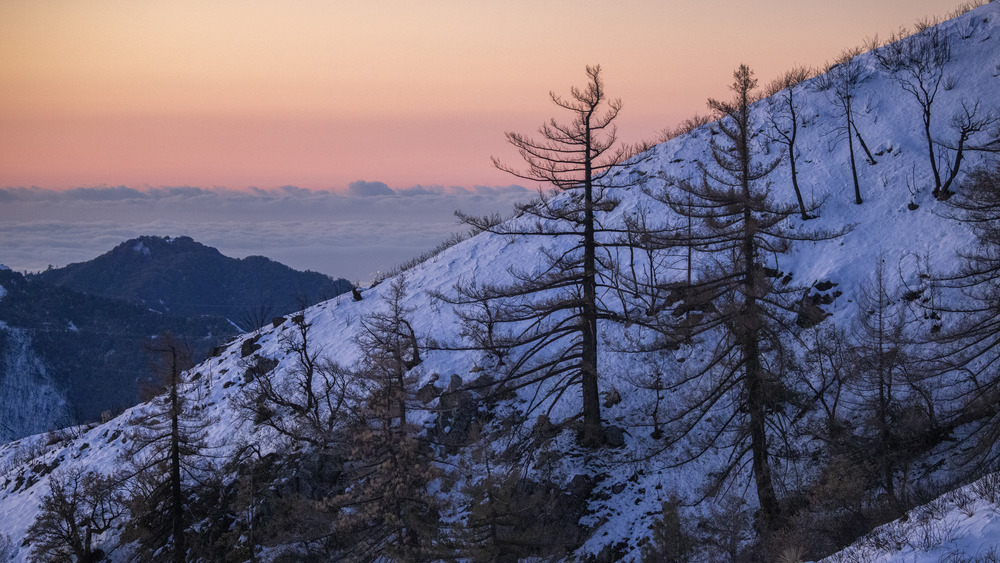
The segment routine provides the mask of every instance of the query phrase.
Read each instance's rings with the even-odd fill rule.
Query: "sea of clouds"
[[[0,263],[20,271],[36,271],[92,259],[124,241],[141,235],[188,236],[235,258],[261,254],[300,270],[312,270],[362,283],[432,248],[456,232],[466,230],[453,215],[457,209],[471,215],[510,214],[517,202],[528,200],[535,194],[522,186],[474,187],[415,186],[395,189],[382,182],[355,181],[345,191],[313,190],[289,186],[272,189],[251,188],[244,190],[192,187],[86,187],[64,190],[36,188],[0,188]]]

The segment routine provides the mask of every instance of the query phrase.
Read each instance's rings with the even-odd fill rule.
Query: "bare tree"
[[[250,332],[259,330],[270,323],[274,317],[275,310],[271,298],[262,298],[256,305],[248,305],[241,308],[238,321],[241,328],[245,331]]]
[[[957,195],[948,201],[953,218],[971,226],[976,238],[975,244],[959,252],[964,262],[959,270],[947,276],[939,276],[936,282],[943,291],[958,291],[961,299],[952,300],[952,306],[937,306],[943,319],[935,339],[943,349],[935,355],[942,365],[940,369],[963,376],[964,387],[955,399],[963,405],[953,416],[951,426],[973,423],[977,429],[970,434],[971,454],[963,456],[963,461],[970,465],[973,475],[994,467],[1000,457],[1000,408],[1000,377],[996,368],[1000,360],[1000,280],[1000,166],[994,163],[972,171]]]
[[[668,433],[676,440],[696,434],[702,438],[693,456],[721,443],[734,448],[726,474],[750,465],[761,510],[758,523],[761,531],[773,531],[780,526],[781,509],[774,483],[772,442],[783,430],[779,422],[785,415],[794,395],[786,372],[788,350],[781,341],[794,331],[800,288],[778,283],[777,261],[794,240],[819,240],[840,235],[786,229],[785,220],[796,211],[793,206],[772,203],[765,180],[781,160],[762,161],[751,104],[757,82],[748,66],[742,65],[734,72],[733,101],[710,100],[709,105],[721,118],[711,148],[711,159],[702,166],[703,178],[698,184],[680,180],[663,191],[660,197],[679,215],[692,217],[694,224],[687,243],[695,246],[700,254],[694,278],[681,294],[697,310],[689,330],[679,334],[679,345],[699,336],[719,342],[709,348],[707,357],[684,363],[683,369],[664,385],[667,392],[684,393],[690,400],[674,406]],[[713,416],[720,409],[730,410]]]
[[[796,87],[812,75],[812,71],[804,67],[799,67],[787,72],[772,83],[768,90],[770,96],[769,119],[772,129],[772,138],[786,147],[791,176],[792,184],[802,219],[806,220],[812,218],[807,212],[799,186],[796,165],[796,144],[798,129],[798,107],[794,96]]]
[[[493,304],[488,321],[505,333],[500,339],[512,354],[499,384],[508,389],[542,381],[551,382],[549,398],[559,397],[571,386],[579,385],[582,398],[583,442],[597,446],[602,440],[597,362],[598,356],[598,321],[601,317],[598,233],[602,232],[597,213],[613,209],[616,203],[610,193],[612,172],[635,151],[627,147],[618,147],[614,123],[622,106],[618,99],[608,99],[599,66],[587,67],[588,84],[583,89],[572,87],[568,99],[551,93],[553,103],[573,116],[570,123],[560,123],[554,119],[539,128],[540,140],[510,131],[506,139],[518,149],[527,166],[523,171],[494,160],[495,166],[519,178],[552,186],[558,195],[541,192],[537,200],[518,207],[521,219],[503,223],[494,217],[474,218],[459,214],[463,220],[477,230],[510,236],[541,236],[540,240],[569,239],[573,241],[568,249],[553,250],[541,249],[543,266],[537,271],[511,270],[512,281],[504,284],[465,283],[458,287],[458,298],[445,298],[456,305]],[[466,318],[478,323],[478,316]]]
[[[820,77],[819,87],[826,89],[831,100],[835,105],[840,115],[844,120],[842,125],[838,126],[835,130],[838,139],[846,139],[848,144],[854,189],[855,203],[859,205],[863,203],[858,176],[854,143],[855,134],[868,154],[870,163],[875,164],[874,159],[864,144],[861,136],[857,129],[855,114],[855,99],[859,86],[869,78],[869,73],[858,57],[860,53],[857,49],[844,53],[835,65]]]
[[[819,405],[823,412],[824,426],[813,433],[828,444],[840,442],[847,431],[847,426],[841,414],[845,396],[854,376],[853,363],[848,336],[843,329],[836,327],[827,327],[814,331],[805,355],[806,369],[803,379],[804,386],[808,388],[811,402]]]
[[[951,128],[957,135],[957,140],[940,141],[936,143],[944,149],[953,151],[954,157],[953,162],[949,165],[947,177],[942,186],[940,192],[941,199],[946,199],[952,195],[950,188],[959,175],[966,152],[977,152],[1000,153],[1000,111],[981,107],[980,99],[973,102],[962,100],[960,109],[953,117],[950,123]],[[989,140],[983,142],[970,142],[976,138],[981,137],[984,132]]]
[[[63,475],[53,475],[49,482],[49,488],[40,505],[40,512],[24,537],[31,545],[33,559],[39,561],[75,561],[79,563],[95,563],[104,559],[111,551],[106,552],[94,545],[94,538],[117,526],[123,512],[120,484],[111,478],[91,472],[74,469]]]
[[[345,426],[345,447],[343,451],[345,481],[351,485],[330,500],[337,509],[332,530],[341,535],[348,534],[352,537],[348,550],[349,557],[367,560],[387,557],[410,561],[431,559],[438,534],[440,502],[428,487],[441,473],[434,463],[433,449],[419,435],[421,430],[409,417],[409,404],[414,401],[415,369],[421,362],[418,340],[409,317],[413,311],[403,305],[407,290],[404,277],[395,278],[384,301],[384,308],[362,318],[362,330],[356,339],[364,357],[351,374],[358,387],[351,401],[350,419]]]
[[[205,423],[188,402],[185,391],[187,386],[185,370],[191,366],[190,347],[168,333],[153,340],[147,348],[156,360],[156,370],[162,381],[165,394],[155,397],[148,409],[134,421],[127,453],[128,464],[131,468],[129,506],[131,517],[122,536],[128,541],[137,540],[142,554],[150,560],[171,560],[177,563],[185,561],[187,556],[186,536],[189,516],[188,511],[190,485],[206,469],[201,465]]]
[[[358,344],[371,362],[368,380],[373,382],[385,403],[380,412],[391,419],[398,419],[400,428],[407,425],[407,402],[410,396],[408,376],[410,371],[422,362],[417,336],[408,317],[414,310],[402,306],[406,293],[406,278],[400,275],[391,283],[387,310],[373,313],[362,319],[362,330],[358,338]],[[388,428],[394,425],[388,418],[384,422]]]
[[[890,73],[889,77],[916,100],[921,110],[921,117],[930,166],[934,181],[933,196],[939,199],[947,198],[951,193],[942,191],[942,182],[931,132],[933,105],[944,80],[946,64],[951,60],[951,47],[949,35],[939,27],[930,27],[906,38],[897,38],[886,45],[874,51],[875,56],[881,66]]]
[[[316,345],[312,337],[312,326],[304,311],[291,317],[289,326],[282,328],[279,338],[283,351],[291,355],[293,360],[285,370],[276,371],[279,361],[252,353],[243,359],[245,386],[233,399],[239,411],[255,423],[267,426],[296,443],[308,443],[323,450],[336,440],[334,431],[341,422],[347,394],[348,371],[324,356],[322,347]]]
[[[924,442],[920,439],[934,422],[933,400],[924,400],[930,391],[921,387],[924,377],[917,368],[919,360],[912,350],[913,346],[907,331],[906,309],[902,300],[893,290],[886,274],[884,260],[880,258],[869,281],[860,285],[857,303],[856,329],[852,332],[851,358],[854,374],[851,384],[860,403],[858,412],[867,414],[873,446],[870,456],[880,475],[885,492],[900,507],[905,500],[907,481],[904,477],[897,488],[897,473],[907,473],[909,463]]]

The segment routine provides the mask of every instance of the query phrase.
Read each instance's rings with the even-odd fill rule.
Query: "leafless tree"
[[[796,87],[802,82],[812,75],[812,71],[804,67],[798,67],[784,74],[771,84],[768,90],[770,94],[769,121],[772,128],[772,138],[786,147],[791,176],[792,184],[802,219],[806,220],[812,218],[807,212],[799,186],[796,165],[797,152],[796,145],[798,129],[799,109],[794,96]]]
[[[275,370],[279,365],[278,360],[252,354],[243,359],[245,385],[232,399],[240,412],[255,423],[269,427],[297,444],[307,443],[322,450],[337,440],[335,430],[341,422],[347,396],[348,371],[324,356],[322,347],[314,342],[311,324],[304,311],[291,317],[289,325],[283,329],[278,337],[284,351],[291,354],[293,360],[282,370]]]
[[[238,322],[242,329],[249,332],[256,331],[271,323],[275,312],[272,301],[269,299],[262,299],[259,303],[241,308]]]
[[[187,509],[191,484],[206,470],[203,464],[205,422],[188,401],[186,394],[187,383],[185,370],[191,366],[190,347],[168,333],[153,340],[147,348],[154,357],[156,370],[161,379],[165,393],[153,398],[149,407],[134,420],[127,455],[130,478],[128,504],[132,516],[122,537],[129,541],[137,540],[141,552],[153,560],[171,560],[177,563],[185,561],[187,554],[186,538],[189,517]]]
[[[993,163],[971,171],[957,195],[947,201],[953,218],[970,226],[976,236],[975,244],[959,252],[964,262],[959,270],[935,280],[942,291],[957,291],[960,299],[951,300],[948,306],[938,305],[942,320],[936,340],[941,349],[936,355],[945,370],[963,376],[964,388],[955,399],[961,402],[962,408],[953,417],[952,426],[973,423],[976,428],[969,440],[972,446],[963,458],[975,475],[994,467],[1000,456],[1000,414],[1000,372],[996,369],[1000,361],[1000,257],[1000,165]]]
[[[438,513],[440,502],[429,490],[429,484],[441,474],[434,462],[433,451],[409,416],[410,403],[414,401],[415,369],[421,362],[419,342],[410,320],[413,310],[404,306],[407,289],[404,277],[394,279],[384,300],[384,307],[362,318],[362,330],[356,339],[364,357],[351,373],[356,385],[351,399],[349,419],[344,429],[344,479],[351,485],[330,500],[330,504],[338,509],[333,519],[333,530],[338,534],[351,536],[347,558],[370,560],[386,557],[410,561],[431,559],[440,524]]]
[[[860,53],[857,49],[844,53],[835,65],[819,78],[820,87],[825,89],[844,121],[835,130],[838,139],[846,139],[848,144],[854,189],[855,203],[859,205],[863,203],[858,176],[854,142],[855,135],[867,152],[871,163],[875,163],[874,159],[864,145],[863,140],[857,128],[855,114],[855,100],[859,86],[869,78],[870,74],[858,57]]]
[[[721,444],[734,448],[726,474],[750,465],[761,510],[759,524],[761,531],[772,531],[780,527],[781,509],[774,482],[772,442],[782,433],[780,421],[787,413],[792,395],[783,339],[794,333],[799,288],[780,283],[776,262],[795,240],[819,240],[840,235],[786,229],[785,224],[795,207],[773,203],[765,180],[781,160],[763,160],[751,104],[757,82],[748,66],[742,65],[734,72],[733,101],[710,100],[709,105],[720,116],[709,162],[702,164],[703,179],[697,183],[678,181],[660,195],[677,215],[692,217],[694,224],[687,243],[696,246],[700,255],[692,283],[683,290],[682,299],[691,301],[692,324],[678,345],[697,338],[715,340],[706,357],[687,363],[665,386],[667,392],[683,393],[691,399],[675,406],[668,432],[675,440],[696,434],[703,437],[694,455]]]
[[[93,563],[103,560],[114,548],[105,551],[94,544],[94,538],[118,525],[123,513],[123,500],[121,494],[121,484],[109,477],[76,469],[63,474],[51,476],[48,491],[42,499],[38,516],[26,532],[25,538],[31,545],[33,559],[39,561],[76,561],[80,563]]]
[[[881,66],[889,73],[889,77],[916,100],[919,106],[930,166],[934,181],[933,196],[940,199],[946,198],[951,194],[942,191],[942,182],[931,132],[933,106],[944,80],[947,63],[951,60],[951,45],[949,35],[938,26],[927,28],[906,38],[897,38],[886,45],[874,51],[875,56]]]
[[[571,88],[569,98],[551,94],[552,103],[572,116],[572,122],[562,124],[554,119],[539,128],[540,140],[509,131],[507,141],[518,149],[527,166],[522,171],[494,159],[495,166],[519,178],[548,185],[556,194],[541,192],[537,200],[517,207],[521,219],[505,223],[493,217],[475,218],[459,214],[462,219],[476,230],[509,236],[538,236],[540,243],[554,238],[573,241],[568,249],[551,250],[541,247],[542,268],[536,271],[512,270],[510,283],[467,283],[459,285],[457,298],[445,298],[459,306],[473,306],[487,302],[495,305],[488,311],[479,306],[479,313],[488,312],[494,328],[503,331],[502,343],[511,352],[499,385],[509,389],[543,381],[550,383],[549,399],[561,396],[569,387],[578,385],[582,395],[583,442],[597,446],[603,439],[600,414],[598,360],[598,321],[601,317],[598,235],[602,230],[597,213],[613,209],[616,204],[611,194],[613,172],[636,150],[618,145],[614,123],[622,107],[620,100],[608,98],[599,66],[587,67],[587,87]],[[480,320],[475,315],[466,319],[476,323]]]
[[[870,279],[861,285],[857,302],[856,326],[852,333],[851,357],[854,374],[850,384],[860,402],[857,412],[865,413],[874,445],[871,458],[880,475],[885,492],[900,506],[905,502],[907,478],[898,479],[898,474],[906,475],[911,461],[922,446],[921,437],[934,422],[934,401],[929,398],[930,391],[919,367],[920,361],[914,352],[915,344],[907,330],[906,308],[902,299],[892,288],[885,270],[884,259],[880,258]]]
[[[942,199],[946,199],[952,195],[951,187],[961,171],[961,166],[966,153],[971,152],[1000,153],[1000,111],[982,107],[979,99],[974,102],[962,100],[961,109],[957,111],[950,122],[951,130],[958,135],[956,140],[936,141],[940,147],[953,152],[954,158],[948,169],[947,177],[942,186],[939,194]],[[981,136],[987,136],[982,142],[974,142]]]

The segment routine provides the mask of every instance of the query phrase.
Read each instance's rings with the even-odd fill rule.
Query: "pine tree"
[[[139,552],[145,560],[183,562],[187,556],[187,528],[191,523],[188,509],[193,482],[205,471],[203,454],[205,422],[188,402],[186,369],[192,365],[189,347],[169,334],[154,339],[147,349],[158,360],[156,368],[163,383],[164,394],[154,397],[133,423],[126,460],[131,470],[128,504],[131,517],[123,534],[123,540],[138,542]]]
[[[953,218],[971,226],[976,239],[974,243],[959,253],[964,262],[957,272],[936,278],[936,284],[941,291],[952,293],[957,291],[958,298],[946,307],[939,305],[935,313],[941,315],[941,323],[936,326],[935,341],[942,347],[936,356],[939,366],[938,371],[960,374],[961,386],[953,385],[950,389],[961,389],[953,399],[962,406],[951,415],[950,427],[972,423],[974,429],[965,440],[965,454],[959,457],[974,477],[992,469],[1000,458],[1000,379],[996,367],[1000,354],[1000,263],[1000,165],[992,163],[972,171],[957,195],[948,201]]]
[[[410,406],[414,401],[414,369],[421,363],[420,344],[408,316],[413,312],[403,305],[407,290],[404,278],[400,277],[391,282],[384,308],[362,318],[362,331],[356,340],[364,358],[351,374],[359,389],[351,399],[351,413],[344,429],[343,480],[347,485],[342,492],[331,499],[330,504],[335,510],[333,529],[339,534],[350,538],[346,553],[349,559],[368,560],[385,557],[408,561],[433,560],[438,550],[440,501],[428,487],[442,473],[435,463],[434,451],[421,435],[421,428],[411,419]]]
[[[819,240],[840,235],[787,229],[787,219],[796,212],[793,206],[773,203],[766,179],[781,160],[763,160],[752,105],[757,82],[748,66],[742,65],[734,72],[733,101],[709,100],[709,105],[720,117],[709,160],[701,165],[702,179],[697,183],[682,181],[670,184],[659,196],[676,214],[692,219],[692,228],[679,234],[696,251],[695,271],[690,283],[680,282],[673,285],[681,301],[674,309],[691,311],[685,328],[670,345],[676,346],[702,339],[717,339],[718,343],[707,348],[708,357],[684,363],[681,370],[663,388],[690,398],[671,413],[670,443],[697,433],[705,437],[692,454],[694,458],[710,447],[724,444],[734,449],[726,475],[748,464],[751,469],[760,507],[758,527],[763,533],[780,527],[781,511],[772,469],[775,462],[772,444],[785,429],[780,423],[799,400],[786,370],[789,351],[782,342],[796,327],[801,289],[780,280],[779,261],[795,240]],[[717,408],[726,410],[713,416]]]
[[[556,400],[572,387],[578,389],[581,398],[582,442],[595,447],[603,442],[600,409],[598,361],[598,321],[608,316],[600,301],[604,287],[601,275],[600,235],[604,232],[599,220],[599,212],[612,210],[616,204],[612,191],[611,173],[635,151],[618,145],[614,123],[622,107],[620,100],[608,98],[599,66],[587,67],[588,82],[585,88],[571,88],[568,99],[551,93],[552,102],[572,116],[570,123],[560,123],[554,119],[539,128],[540,140],[516,133],[507,133],[507,141],[517,149],[528,167],[521,171],[494,159],[495,166],[521,179],[548,185],[555,193],[541,192],[538,199],[518,207],[520,219],[504,222],[497,217],[479,218],[459,216],[477,230],[514,237],[537,237],[541,246],[550,241],[569,241],[566,249],[555,250],[540,246],[540,268],[511,270],[508,283],[466,283],[458,286],[458,297],[444,296],[445,300],[465,307],[460,312],[471,331],[490,334],[494,353],[506,361],[496,387],[507,390],[538,383],[544,385],[543,400]],[[480,336],[473,345],[483,343]]]
[[[860,412],[866,414],[868,435],[873,446],[867,456],[879,472],[882,486],[890,498],[901,506],[906,499],[906,479],[897,488],[897,473],[906,471],[911,460],[921,448],[935,418],[930,388],[919,368],[919,360],[913,350],[902,300],[892,290],[886,275],[884,261],[880,259],[870,280],[861,285],[857,303],[856,329],[852,331],[851,352],[854,376],[851,383],[860,404]]]

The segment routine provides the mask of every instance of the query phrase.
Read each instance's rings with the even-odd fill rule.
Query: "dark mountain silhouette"
[[[252,330],[271,320],[270,316],[283,315],[348,291],[353,287],[350,282],[310,271],[300,272],[260,255],[237,259],[225,256],[216,249],[199,243],[188,237],[142,236],[122,243],[112,250],[92,260],[36,274],[32,278],[92,295],[122,299],[142,305],[153,311],[180,316],[207,315],[225,317],[245,330]]]
[[[159,333],[170,332],[190,343],[195,354],[202,357],[214,347],[238,332],[222,317],[165,315],[128,301],[92,295],[30,279],[17,272],[0,269],[0,284],[5,292],[0,302],[0,368],[0,378],[6,387],[51,386],[60,397],[49,402],[64,403],[47,407],[58,407],[64,420],[45,420],[27,415],[2,430],[7,439],[47,429],[50,425],[98,419],[104,410],[115,412],[139,402],[139,389],[149,378],[148,359],[144,345]]]
[[[145,346],[156,336],[168,331],[191,346],[195,361],[205,357],[218,345],[245,330],[253,330],[271,322],[274,317],[288,314],[350,290],[351,283],[314,272],[301,272],[259,255],[236,260],[187,237],[145,236],[125,242],[93,260],[27,276],[0,267],[0,405],[10,416],[0,417],[0,439],[6,440],[72,423],[99,419],[104,411],[116,412],[137,403],[150,371]],[[17,403],[24,408],[14,409],[8,403]],[[35,389],[46,389],[46,393],[30,392]]]

